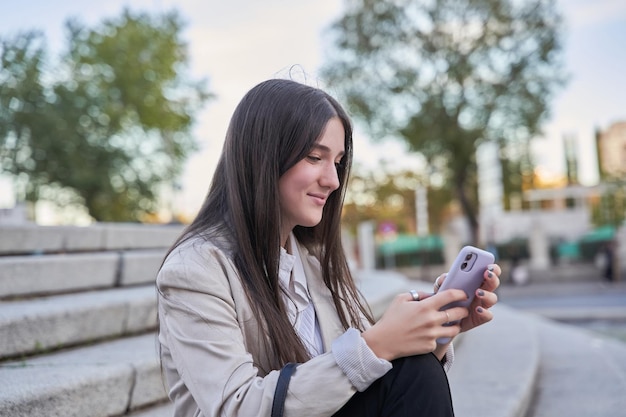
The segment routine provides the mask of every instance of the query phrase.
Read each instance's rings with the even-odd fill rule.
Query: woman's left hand
[[[499,265],[495,264],[490,264],[484,274],[484,279],[482,284],[477,290],[474,298],[468,309],[470,314],[461,321],[461,332],[465,332],[490,321],[493,319],[493,314],[489,309],[497,303],[498,298],[494,291],[500,286],[500,276],[502,271]],[[437,279],[436,291],[438,286],[442,284],[445,279],[445,273]]]

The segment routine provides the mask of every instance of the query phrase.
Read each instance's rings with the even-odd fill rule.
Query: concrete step
[[[540,360],[540,352],[536,326],[532,320],[510,308],[498,305],[493,308],[494,320],[488,324],[463,334],[462,342],[456,350],[455,363],[449,374],[449,378],[456,415],[463,416],[502,417],[524,417],[532,403],[534,388],[537,382]]]
[[[166,395],[161,376],[157,350],[157,339],[155,333],[121,339],[92,346],[69,350],[19,361],[0,363],[0,415],[16,417],[45,417],[57,415],[71,417],[103,417],[120,415],[166,400]]]
[[[69,226],[40,226],[32,224],[20,225],[0,225],[0,254],[38,254],[52,252],[102,251],[111,251],[135,249],[168,248],[183,230],[183,225],[155,225],[115,223],[99,223],[87,227]]]
[[[0,257],[0,299],[36,296],[40,295],[70,292],[154,282],[156,274],[166,252],[164,248],[142,250],[82,253],[53,254],[22,256],[6,256]]]
[[[534,321],[537,329],[541,356],[539,377],[536,388],[537,394],[529,417],[547,417],[556,416],[581,417],[611,417],[625,414],[626,406],[626,343],[581,328],[563,324],[535,316]]]
[[[393,298],[400,293],[413,289],[421,291],[432,292],[432,285],[424,282],[408,280],[405,276],[398,272],[390,270],[359,270],[354,272],[354,276],[358,287],[367,301],[375,318],[380,318]]]
[[[156,309],[156,290],[153,285],[140,286],[37,298],[27,300],[0,302],[0,358],[34,354],[69,346],[156,329],[157,314]]]

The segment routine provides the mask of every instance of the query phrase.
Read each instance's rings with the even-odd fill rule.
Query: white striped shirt
[[[314,307],[307,286],[307,281],[299,252],[293,236],[291,235],[288,243],[289,253],[282,247],[281,252],[279,276],[280,283],[284,291],[283,296],[288,309],[289,319],[312,357],[316,356],[324,352],[324,349],[319,326],[316,316]]]

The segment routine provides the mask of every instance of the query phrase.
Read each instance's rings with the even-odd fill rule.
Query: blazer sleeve
[[[240,316],[243,309],[236,304],[245,299],[241,294],[233,294],[233,288],[242,289],[237,285],[231,285],[231,280],[239,280],[230,259],[216,248],[186,246],[175,250],[166,260],[157,277],[161,354],[163,367],[169,387],[169,396],[174,402],[177,415],[228,416],[269,416],[279,372],[275,370],[261,377],[249,349],[253,341],[247,340],[242,327],[249,318]],[[298,365],[291,380],[285,403],[285,416],[325,416],[333,414],[354,394],[355,389],[337,364],[331,351]]]

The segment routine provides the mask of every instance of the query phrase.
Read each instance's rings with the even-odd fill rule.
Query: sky
[[[248,90],[261,81],[290,73],[298,79],[311,84],[318,84],[317,72],[322,63],[326,47],[321,36],[342,12],[342,0],[120,0],[89,2],[82,0],[21,0],[8,6],[9,0],[0,0],[0,37],[12,35],[20,31],[36,29],[46,34],[48,46],[54,55],[64,46],[64,23],[70,18],[76,18],[88,26],[94,26],[104,18],[118,16],[125,6],[135,11],[164,12],[176,8],[187,23],[183,36],[189,45],[192,77],[207,79],[210,90],[218,96],[199,113],[194,132],[201,148],[187,163],[175,204],[176,211],[192,215],[202,203],[221,149],[228,122],[237,103]],[[580,181],[587,186],[597,182],[594,134],[596,128],[605,129],[613,122],[626,119],[626,0],[557,0],[565,19],[565,68],[569,81],[551,103],[551,117],[544,126],[544,136],[532,141],[536,162],[547,175],[564,175],[562,142],[564,134],[577,137]],[[413,163],[399,143],[374,143],[358,131],[355,137],[355,161],[373,169],[382,159],[408,165]],[[0,183],[0,208],[13,202],[4,183]]]

